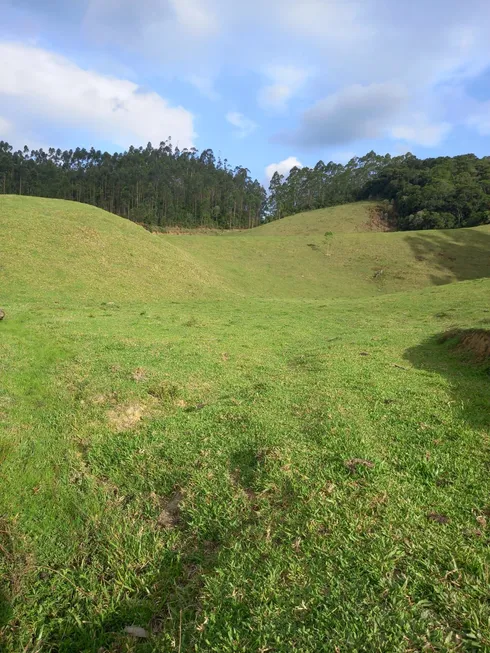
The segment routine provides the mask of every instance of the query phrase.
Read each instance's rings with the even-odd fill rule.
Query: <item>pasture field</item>
[[[227,237],[156,235],[93,207],[68,202],[0,196],[0,302],[7,315],[0,325],[0,640],[1,652],[217,652],[455,651],[490,650],[489,570],[490,516],[490,362],[457,348],[456,338],[441,337],[452,329],[490,329],[490,228],[442,232],[350,233],[319,227],[318,232],[266,234],[267,227]]]

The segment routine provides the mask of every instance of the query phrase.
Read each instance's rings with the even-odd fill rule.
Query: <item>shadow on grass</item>
[[[405,350],[404,357],[416,368],[436,373],[447,378],[450,384],[452,397],[452,409],[460,410],[462,418],[474,428],[479,429],[487,429],[490,424],[490,359],[478,360],[471,353],[459,351],[456,347],[459,338],[448,338],[447,331],[432,336],[418,345]]]
[[[431,277],[433,285],[441,285],[449,283],[455,280],[471,280],[490,276],[490,233],[482,230],[459,229],[450,231],[446,230],[423,232],[405,236],[417,260],[424,261],[436,271]]]
[[[2,631],[9,623],[12,617],[12,609],[9,601],[5,593],[0,590],[0,645],[1,645],[2,636]],[[0,651],[2,647],[0,646]]]
[[[83,616],[78,606],[81,624],[77,625],[74,620],[59,620],[43,641],[47,650],[63,653],[119,653],[133,651],[142,653],[171,650],[194,650],[196,639],[196,626],[203,618],[200,612],[200,598],[206,576],[212,575],[217,566],[219,550],[225,544],[221,542],[194,542],[160,559],[160,568],[148,582],[145,590],[135,590],[130,597],[116,601],[104,614],[95,619],[89,605],[85,605]],[[144,631],[143,636],[134,636],[125,630],[132,626]]]

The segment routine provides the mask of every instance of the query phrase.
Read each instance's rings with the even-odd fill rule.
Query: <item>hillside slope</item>
[[[2,268],[2,291],[7,300],[38,301],[72,299],[82,302],[142,302],[161,299],[226,298],[240,296],[268,299],[318,299],[371,296],[490,276],[490,227],[447,231],[380,233],[335,233],[329,237],[315,234],[260,236],[253,232],[226,236],[179,236],[151,234],[133,223],[91,206],[58,200],[3,195],[0,199],[0,253]],[[314,213],[308,217],[311,228],[321,232],[323,222]]]
[[[231,236],[185,237],[165,236],[164,240],[174,243],[184,252],[218,275],[229,286],[241,294],[266,298],[302,298],[315,299],[371,296],[490,276],[490,226],[481,228],[439,231],[334,234],[328,237],[312,236]]]
[[[69,201],[19,196],[0,196],[0,257],[2,268],[2,293],[9,298],[32,300],[43,298],[60,299],[68,296],[75,297],[80,301],[96,301],[147,300],[161,298],[204,296],[215,296],[223,290],[221,281],[203,267],[196,264],[190,256],[131,222],[92,206]]]
[[[323,235],[327,232],[339,233],[366,232],[384,230],[372,221],[372,211],[377,206],[377,202],[363,201],[304,212],[293,215],[259,226],[246,233],[252,235],[260,236],[285,235]]]

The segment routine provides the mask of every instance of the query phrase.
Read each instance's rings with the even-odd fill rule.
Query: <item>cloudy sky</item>
[[[210,148],[234,165],[244,165],[262,182],[277,169],[285,173],[292,165],[314,165],[319,159],[342,162],[373,149],[380,153],[398,154],[410,151],[422,157],[471,152],[490,156],[490,0],[273,0],[18,0],[0,0],[0,137],[16,147],[94,147],[115,151],[134,145],[156,144],[170,136],[178,147]]]

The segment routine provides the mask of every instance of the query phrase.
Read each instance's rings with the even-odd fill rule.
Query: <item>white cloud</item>
[[[364,139],[371,139],[383,136],[399,114],[407,96],[406,90],[399,84],[386,83],[365,86],[353,85],[336,92],[319,101],[303,113],[299,129],[293,134],[280,135],[277,140],[281,142],[291,142],[302,147],[334,146]]]
[[[202,95],[210,100],[215,101],[219,99],[220,97],[219,93],[215,90],[214,86],[213,81],[210,76],[190,75],[188,78],[189,83],[195,87]]]
[[[409,120],[403,124],[398,125],[392,128],[391,133],[393,138],[409,142],[415,144],[427,147],[434,147],[440,144],[451,130],[451,125],[446,122],[431,122],[425,114],[421,113],[416,113],[409,117]]]
[[[263,71],[271,83],[264,86],[259,90],[258,97],[259,106],[266,109],[284,109],[287,103],[300,89],[304,84],[310,74],[308,70],[296,66],[288,65],[270,65]]]
[[[80,15],[83,37],[91,39],[92,53],[84,53],[100,66],[100,54],[117,58],[118,66],[129,60],[136,76],[141,72],[145,78],[186,79],[206,97],[215,99],[217,78],[221,94],[234,106],[238,106],[236,77],[244,80],[243,93],[256,95],[259,106],[268,111],[283,111],[299,94],[311,107],[303,114],[298,131],[286,123],[289,134],[282,137],[287,143],[306,142],[312,147],[325,145],[342,148],[358,139],[383,137],[435,147],[449,132],[450,126],[465,124],[485,134],[489,129],[485,106],[466,108],[472,103],[466,98],[459,104],[444,102],[441,89],[456,83],[462,87],[490,66],[490,2],[484,0],[412,0],[408,3],[388,0],[259,0],[145,0],[82,0],[43,2],[36,0],[3,0],[3,4],[18,9],[20,22],[35,25],[30,36],[42,38],[57,28],[74,50],[82,52],[84,43],[80,41]],[[382,97],[379,117],[366,96],[375,97],[374,87],[395,87],[394,81],[404,89],[404,96],[398,99]],[[372,89],[360,99],[357,113],[354,98],[349,104],[345,96],[356,87]],[[59,102],[72,91],[69,83],[58,87]],[[106,66],[122,80],[130,76],[119,68]],[[315,71],[303,71],[304,62],[315,61]],[[256,89],[246,83],[253,75],[260,76]],[[148,130],[154,118],[151,114],[139,131]],[[226,97],[229,77],[235,77],[230,86],[233,97]],[[238,128],[241,134],[250,133],[252,126]],[[12,119],[2,105],[2,117]],[[424,113],[424,121],[415,117],[418,112]],[[327,104],[329,100],[338,104],[336,108]],[[342,121],[342,107],[347,112]]]
[[[309,0],[283,0],[283,9],[278,18],[292,40],[303,41],[305,48],[315,51],[319,62],[324,61],[330,81],[336,84],[377,83],[395,79],[418,90],[429,84],[435,84],[455,75],[474,75],[488,66],[490,59],[490,43],[488,39],[488,29],[490,22],[490,4],[485,0],[467,0],[466,4],[457,0],[413,0],[407,4],[390,0]]]
[[[188,33],[195,35],[203,35],[207,37],[214,36],[219,30],[219,21],[216,14],[212,8],[212,3],[207,3],[200,0],[170,0],[170,4],[174,12],[177,23]]]
[[[303,0],[299,2],[295,0],[286,0],[279,15],[281,21],[286,28],[310,39],[317,39],[323,44],[328,44],[344,51],[359,43],[364,41],[365,37],[372,34],[373,29],[370,25],[369,16],[365,6],[369,3],[362,3],[357,0],[346,2],[342,0]]]
[[[111,43],[147,55],[149,66],[156,65],[161,70],[167,67],[175,72],[175,63],[185,64],[188,73],[194,72],[201,62],[205,64],[211,57],[212,50],[206,46],[222,32],[222,19],[218,10],[219,0],[137,0],[89,0],[83,19],[83,33],[99,44]]]
[[[272,163],[266,167],[265,172],[267,180],[269,182],[276,171],[281,175],[287,176],[292,168],[295,167],[302,168],[303,166],[301,162],[294,156],[291,156],[286,159],[278,163]]]
[[[92,71],[84,70],[65,58],[42,49],[13,43],[0,43],[0,96],[3,105],[8,104],[13,114],[7,117],[13,122],[17,107],[22,107],[25,121],[30,125],[39,121],[53,124],[84,129],[121,147],[126,147],[132,144],[146,144],[149,140],[156,144],[170,136],[179,147],[192,147],[194,140],[193,115],[181,106],[172,106],[163,98],[155,92],[143,90],[136,84],[130,81],[102,75]]]
[[[244,138],[248,136],[254,132],[257,128],[257,124],[253,121],[245,116],[241,113],[237,112],[230,112],[225,115],[227,121],[232,125],[238,129],[237,134],[239,138]]]

